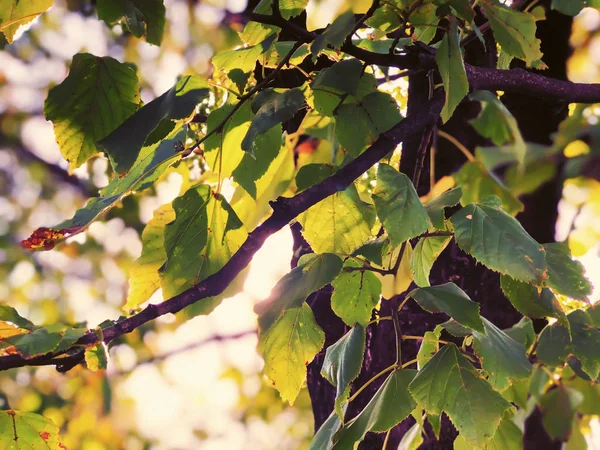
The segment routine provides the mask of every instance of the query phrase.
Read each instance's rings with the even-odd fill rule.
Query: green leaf
[[[540,40],[536,38],[536,24],[535,17],[531,14],[518,11],[507,7],[503,5],[496,4],[490,1],[485,1],[483,6],[494,34],[496,40],[504,52],[511,56],[524,60],[529,67],[534,62],[541,59],[543,55],[540,50]]]
[[[14,347],[14,350],[10,353],[17,353],[25,359],[29,359],[52,351],[56,349],[62,339],[62,334],[58,332],[50,332],[46,329],[40,328],[28,333],[15,335],[0,339],[0,348],[3,349]]]
[[[454,228],[455,238],[459,247],[464,251],[472,255],[481,263],[493,270],[525,282],[539,284],[544,280],[546,271],[545,253],[543,247],[532,238],[523,228],[519,222],[503,210],[500,206],[500,199],[492,196],[478,203],[468,205],[453,215],[450,220]]]
[[[449,320],[439,325],[441,327],[447,331],[447,332],[456,337],[465,337],[471,335],[473,331],[472,329],[465,327],[453,319],[449,319]]]
[[[424,335],[420,345],[419,350],[417,354],[417,359],[418,369],[421,370],[434,355],[438,352],[440,347],[439,342],[440,337],[442,328],[437,326],[433,331],[427,331]]]
[[[13,325],[22,329],[33,330],[34,326],[32,322],[25,318],[19,315],[19,313],[13,308],[3,303],[0,303],[0,321],[5,322],[9,322]],[[3,325],[0,329],[4,329]],[[0,336],[2,336],[1,331],[0,332]]]
[[[241,186],[255,199],[257,198],[257,189],[256,182],[262,178],[267,172],[270,166],[279,154],[282,148],[282,133],[281,126],[276,125],[264,134],[256,136],[254,144],[254,157],[250,154],[244,152],[243,156],[238,166],[233,170],[232,174],[235,181]]]
[[[175,220],[175,212],[171,203],[162,206],[155,210],[153,217],[146,225],[142,233],[142,254],[134,263],[130,269],[129,274],[129,289],[126,303],[122,308],[126,313],[139,307],[151,297],[161,287],[161,279],[159,273],[159,269],[165,264],[167,257],[164,242],[164,231],[167,224]]]
[[[289,120],[293,118],[296,113],[305,103],[304,95],[300,89],[296,88],[288,90],[283,93],[275,92],[258,110],[252,121],[247,133],[242,142],[241,146],[244,151],[254,154],[254,150],[258,147],[257,137],[264,134],[276,125]]]
[[[222,195],[215,192],[207,185],[201,185],[191,188],[182,196],[174,200],[173,205],[176,216],[174,221],[166,225],[164,234],[165,248],[167,260],[161,271],[161,284],[164,297],[170,298],[182,292],[220,270],[243,243],[247,235],[242,223]],[[194,314],[207,314],[213,310],[225,295],[203,300],[193,308]]]
[[[398,244],[426,232],[431,224],[429,217],[418,196],[412,183],[408,177],[386,164],[380,163],[377,172],[377,184],[373,192],[373,199],[378,216],[391,239],[394,243]]]
[[[471,161],[464,164],[460,170],[452,175],[458,185],[462,187],[461,205],[465,205],[478,202],[491,195],[494,195],[500,198],[502,202],[502,206],[509,214],[514,215],[524,210],[524,205],[491,173],[487,171],[479,161]]]
[[[367,242],[353,252],[351,256],[363,256],[368,260],[379,266],[383,265],[383,255],[384,251],[389,245],[389,238],[386,236],[381,236],[381,237],[371,240]]]
[[[522,317],[518,323],[514,325],[510,328],[505,329],[502,331],[514,340],[519,343],[527,349],[529,349],[533,344],[536,338],[536,333],[534,329],[533,322],[527,317]]]
[[[335,63],[331,67],[320,70],[316,78],[311,87],[315,94],[315,98],[318,91],[331,92],[338,94],[346,94],[356,96],[359,83],[363,70],[361,61],[355,58],[345,59]]]
[[[45,119],[53,122],[55,135],[62,154],[69,163],[69,170],[73,171],[99,152],[96,143],[111,133],[138,109],[139,99],[138,79],[134,68],[127,64],[123,64],[110,57],[97,57],[88,53],[74,55],[68,77],[63,82],[50,90],[44,106]]]
[[[128,194],[141,191],[149,187],[164,173],[166,169],[178,159],[178,155],[173,150],[175,144],[185,138],[185,131],[177,129],[167,139],[142,149],[138,158],[128,173],[123,176],[116,175],[106,187],[100,191],[100,196],[90,199],[83,208],[77,211],[72,219],[63,222],[51,228],[41,228],[33,232],[31,236],[20,245],[30,250],[48,250],[67,237],[75,235],[85,230],[94,220],[117,204]]]
[[[338,17],[326,28],[324,32],[318,35],[311,44],[311,51],[314,60],[320,52],[325,49],[330,45],[335,49],[339,49],[348,35],[353,31],[355,24],[354,12],[348,11]]]
[[[447,283],[441,285],[418,288],[410,292],[407,296],[412,298],[424,309],[429,312],[443,312],[461,324],[474,330],[484,332],[484,324],[479,314],[479,305],[471,300],[466,293],[453,283]]]
[[[362,441],[367,432],[382,433],[392,428],[406,418],[417,405],[408,391],[409,384],[415,376],[416,370],[403,369],[393,371],[365,407],[356,418],[346,424],[334,437],[334,450],[355,448],[356,444]]]
[[[374,30],[374,33],[384,35],[399,28],[403,23],[402,19],[398,13],[397,6],[392,3],[382,3],[375,11],[371,17],[367,19],[365,23]]]
[[[97,372],[99,370],[103,370],[107,368],[108,360],[108,350],[106,346],[102,341],[92,346],[86,347],[84,355],[87,368],[93,372]]]
[[[229,177],[240,166],[246,154],[242,149],[242,142],[250,126],[253,115],[250,104],[246,103],[240,107],[218,132],[212,132],[218,129],[233,109],[235,105],[227,104],[211,112],[207,120],[207,132],[212,134],[204,141],[204,149],[206,162],[213,172],[218,173],[221,179]],[[262,142],[267,142],[274,138],[275,129],[260,138]],[[261,166],[263,160],[256,163]]]
[[[546,261],[548,268],[548,274],[547,285],[555,291],[559,293],[578,300],[587,300],[587,298],[592,292],[592,287],[589,281],[584,275],[585,269],[581,263],[572,259],[570,250],[567,242],[554,243],[544,244],[546,252]]]
[[[54,0],[30,0],[26,1],[18,0],[0,0],[0,29],[4,34],[9,44],[12,43],[15,34],[21,25],[25,25],[32,21],[38,16],[48,9],[54,2]]]
[[[364,327],[366,327],[371,317],[373,308],[378,304],[381,296],[381,281],[370,271],[343,271],[332,283],[334,290],[331,299],[331,307],[334,313],[344,321],[349,326],[353,326],[358,323]],[[357,268],[362,266],[348,258],[343,268]]]
[[[430,272],[435,261],[453,238],[450,236],[439,236],[437,237],[428,237],[420,239],[413,251],[413,255],[410,264],[411,270],[413,273],[415,283],[420,287],[425,287],[430,286],[429,277]]]
[[[436,6],[433,4],[428,2],[420,5],[412,12],[408,19],[410,23],[414,26],[414,33],[413,33],[415,40],[423,42],[427,44],[434,38],[437,31],[437,26],[440,20],[436,13]]]
[[[600,373],[600,331],[594,324],[589,314],[582,310],[575,310],[567,316],[571,330],[557,322],[551,325],[546,326],[540,335],[536,353],[540,361],[551,366],[558,366],[564,364],[565,360],[571,355],[575,356],[581,363],[581,368],[592,380],[596,380]]]
[[[378,91],[370,93],[356,103],[344,103],[338,108],[336,116],[336,136],[341,146],[345,148],[351,155],[356,157],[369,145],[375,142],[380,135],[388,131],[402,119],[396,102],[389,94]]]
[[[458,105],[469,92],[469,84],[467,78],[461,50],[459,34],[455,17],[451,16],[449,22],[449,28],[442,40],[436,54],[436,62],[441,75],[446,95],[446,101],[441,113],[441,118],[444,123],[450,118]]]
[[[315,321],[312,310],[305,302],[298,307],[289,309],[265,332],[260,335],[259,348],[265,360],[264,373],[279,392],[283,400],[293,403],[297,396],[306,378],[306,367],[323,346],[325,341],[324,333]]]
[[[334,410],[325,422],[321,426],[314,436],[309,446],[308,450],[331,450],[333,443],[333,437],[342,426],[342,422],[335,410]],[[346,405],[342,406],[345,410]]]
[[[335,167],[329,164],[308,164],[301,167],[298,171],[295,178],[296,184],[298,191],[302,191],[320,182],[331,175],[335,172]]]
[[[9,450],[34,449],[63,450],[67,448],[61,443],[59,435],[59,427],[54,424],[50,419],[35,413],[10,410],[0,411],[0,448]]]
[[[571,432],[571,427],[579,405],[584,401],[583,395],[580,392],[561,383],[554,389],[550,390],[543,395],[540,400],[540,406],[542,411],[544,427],[552,439],[558,439],[564,442],[569,439]]]
[[[471,94],[470,98],[481,102],[482,108],[480,114],[469,123],[484,137],[489,138],[497,147],[508,142],[514,144],[519,140],[523,147],[523,157],[526,150],[524,142],[520,132],[515,118],[494,93],[487,91],[476,91]]]
[[[300,258],[298,265],[282,278],[278,282],[267,299],[255,305],[255,311],[258,316],[259,325],[262,330],[267,330],[287,309],[299,307],[311,293],[332,282],[342,269],[342,260],[337,255],[326,254],[307,254]]]
[[[460,201],[462,195],[463,195],[461,187],[457,187],[447,191],[430,201],[424,206],[434,227],[439,229],[446,230],[444,209],[447,207],[451,207],[457,205]]]
[[[488,380],[494,389],[502,391],[515,381],[527,378],[531,373],[532,367],[526,355],[526,350],[524,346],[514,340],[501,330],[484,318],[483,322],[485,329],[485,334],[475,331],[473,332],[474,342],[473,346],[475,351],[479,357],[484,371],[488,377]]]
[[[200,78],[195,76],[185,76],[178,79],[174,87],[144,106],[129,118],[110,134],[99,142],[108,155],[115,170],[120,173],[124,173],[132,169],[133,163],[140,157],[142,147],[155,143],[162,139],[177,125],[173,122],[184,120],[194,113],[196,105],[209,96],[210,92],[208,84]]]
[[[539,318],[554,317],[563,325],[568,326],[568,321],[561,305],[549,288],[544,288],[540,291],[536,287],[514,279],[506,275],[502,275],[500,279],[503,292],[517,310],[523,315],[534,318]]]
[[[327,348],[321,371],[321,375],[331,383],[336,389],[335,410],[342,421],[344,417],[344,413],[342,409],[342,405],[348,398],[350,391],[350,383],[356,379],[360,373],[362,367],[366,336],[365,329],[359,324],[357,324],[334,344]]]
[[[574,16],[580,13],[583,8],[587,6],[588,0],[552,0],[551,7],[565,15]]]
[[[107,25],[111,26],[120,21],[123,28],[129,31],[135,36],[139,38],[145,36],[148,43],[156,45],[161,45],[166,21],[165,17],[166,11],[162,0],[98,0],[97,4],[98,18],[106,22]]]
[[[283,18],[287,20],[300,14],[305,10],[308,4],[308,0],[279,0],[279,4],[280,12]],[[254,12],[264,14],[268,14],[272,13],[272,0],[261,0],[254,10]]]
[[[510,419],[503,419],[493,437],[486,441],[485,445],[479,448],[482,450],[523,450],[523,433],[519,427]],[[473,446],[460,434],[454,442],[454,450],[472,450]]]
[[[266,38],[260,43],[254,46],[235,50],[219,52],[213,57],[211,61],[214,67],[215,71],[222,71],[230,77],[232,72],[238,72],[248,74],[253,71],[259,58],[270,49],[277,36],[274,32]]]
[[[334,194],[315,204],[297,218],[302,227],[302,234],[313,250],[318,253],[334,253],[342,255],[349,255],[371,237],[371,229],[375,221],[375,213],[373,207],[360,199],[355,185],[351,185],[345,190]]]
[[[417,450],[423,442],[423,429],[421,425],[416,422],[403,436],[398,446],[397,450]]]
[[[451,6],[458,15],[460,17],[468,22],[473,22],[475,14],[470,4],[469,0],[434,0],[435,4],[440,5],[447,5]]]
[[[436,414],[446,413],[458,430],[473,445],[483,446],[488,439],[494,435],[506,411],[511,408],[511,404],[498,394],[461,353],[455,344],[448,344],[443,347],[419,372],[409,386],[409,390],[419,405],[429,413]]]

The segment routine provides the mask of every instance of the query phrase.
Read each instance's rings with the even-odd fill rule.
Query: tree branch
[[[152,304],[136,314],[102,330],[103,340],[107,345],[118,338],[163,315],[176,313],[188,306],[206,298],[216,296],[223,292],[236,277],[250,262],[255,253],[259,250],[268,237],[278,231],[300,214],[315,204],[335,193],[346,189],[359,177],[382,158],[395,149],[398,144],[414,134],[434,125],[438,120],[444,101],[444,94],[440,89],[422,110],[408,116],[383,135],[370,147],[358,157],[331,176],[292,198],[279,198],[271,204],[273,213],[267,220],[248,235],[247,239],[221,270],[176,296],[159,304]],[[0,357],[0,370],[33,365],[56,365],[60,363],[60,355],[67,352],[49,353],[28,360],[17,354]],[[91,330],[79,339],[72,347],[78,347],[96,343],[98,338],[96,332]],[[78,358],[83,361],[83,352],[78,352]],[[70,360],[69,368],[74,366]]]

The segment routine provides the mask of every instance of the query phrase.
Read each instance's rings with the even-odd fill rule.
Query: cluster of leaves
[[[566,441],[578,413],[595,414],[597,406],[586,404],[582,392],[599,394],[590,383],[600,377],[600,315],[585,303],[592,289],[566,243],[537,243],[513,216],[524,208],[517,196],[534,190],[556,173],[539,169],[565,146],[536,147],[525,142],[513,117],[495,93],[480,90],[469,97],[481,103],[481,112],[471,125],[495,146],[463,151],[470,160],[450,179],[441,180],[424,200],[418,197],[413,180],[395,168],[390,154],[376,165],[373,185],[356,181],[295,214],[314,253],[304,255],[257,308],[260,350],[265,360],[264,373],[286,401],[294,402],[306,380],[306,366],[324,346],[324,335],[305,299],[327,284],[333,285],[332,309],[351,329],[327,350],[321,374],[337,389],[335,410],[313,439],[312,448],[352,448],[369,432],[386,432],[412,414],[418,422],[406,436],[406,449],[418,446],[425,417],[437,431],[444,412],[460,432],[455,448],[519,448],[523,436],[519,421],[538,403],[544,412],[544,422],[550,435]],[[396,55],[404,48],[421,49],[435,60],[431,80],[438,76],[446,96],[440,119],[445,124],[469,92],[468,68],[463,62],[462,39],[482,37],[469,0],[394,1],[377,3],[359,21],[351,11],[341,15],[320,33],[301,32],[297,41],[281,41],[281,24],[303,13],[307,0],[271,2],[264,0],[256,7],[254,18],[239,35],[245,46],[215,55],[212,81],[193,75],[181,76],[171,90],[142,105],[136,68],[109,57],[75,54],[68,77],[50,91],[43,112],[53,124],[57,141],[72,170],[102,152],[110,161],[113,180],[70,219],[55,226],[37,229],[22,245],[29,250],[46,250],[83,231],[126,196],[146,189],[169,170],[187,170],[196,163],[202,174],[188,179],[183,193],[173,203],[159,207],[142,234],[143,251],[131,274],[130,289],[123,313],[134,316],[160,287],[167,303],[229,267],[232,256],[262,228],[275,199],[305,192],[339,174],[403,120],[396,94],[380,90],[377,75],[387,80],[388,69],[357,58],[357,49],[372,55]],[[349,422],[345,417],[346,407],[362,389],[350,394],[362,367],[366,329],[379,323],[371,320],[380,303],[402,294],[430,313],[445,313],[450,320],[425,334],[417,360],[392,365],[370,381],[387,374],[387,378],[364,409]],[[102,324],[91,341],[85,327],[36,327],[7,306],[1,306],[0,350],[28,361],[50,354],[58,368],[82,352],[91,371],[106,367],[107,358],[104,333],[113,323]],[[503,331],[480,315],[478,304],[453,283],[430,286],[429,274],[435,261],[452,239],[479,263],[501,274],[503,291],[524,319],[512,328]],[[485,15],[499,48],[498,69],[507,68],[515,57],[533,68],[543,68],[540,41],[535,37],[536,21],[543,19],[543,8],[522,12],[494,0],[482,0],[476,8]],[[118,21],[135,35],[159,45],[164,24],[163,2],[116,2],[97,1],[98,16],[110,25]],[[10,42],[17,28],[51,5],[42,1],[32,11],[17,1],[0,13],[0,26]],[[277,87],[277,75],[281,70],[322,59],[329,62],[318,72],[305,73],[305,80],[294,88]],[[216,294],[184,309],[187,316],[210,313],[220,302],[240,289],[243,271]],[[296,158],[293,150],[301,133],[319,140],[318,150]],[[555,10],[575,15],[588,2],[553,2]],[[534,331],[531,318],[553,318],[538,336]],[[368,40],[352,37],[364,24],[374,29]],[[578,302],[569,312],[560,301],[565,296]],[[499,166],[508,167],[503,181],[493,173]],[[54,430],[40,432],[34,439],[54,436]],[[19,413],[8,411],[16,431]],[[438,26],[446,29],[441,38],[436,40]],[[441,138],[455,138],[435,129]]]

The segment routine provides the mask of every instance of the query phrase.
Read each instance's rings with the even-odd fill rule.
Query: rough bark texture
[[[488,270],[462,251],[452,242],[435,263],[431,275],[432,285],[452,281],[462,288],[472,299],[480,303],[482,315],[501,328],[510,327],[522,317],[504,296],[500,288],[498,274]],[[550,104],[537,98],[520,95],[506,95],[501,98],[517,119],[526,141],[548,144],[551,135],[566,115],[566,104]],[[531,194],[521,197],[526,210],[517,217],[530,234],[540,242],[553,242],[562,182],[560,175]],[[548,12],[547,20],[538,24],[538,36],[541,40],[545,63],[550,67],[543,75],[566,80],[566,61],[570,52],[568,41],[570,33],[571,19],[555,12]],[[368,327],[366,349],[363,370],[353,386],[360,386],[377,373],[394,362],[396,356],[394,328],[390,320]],[[308,387],[313,404],[316,431],[333,410],[335,389],[319,375],[325,353],[324,349],[308,367]],[[308,299],[319,325],[326,331],[326,347],[339,339],[347,329],[331,310],[330,303],[331,288],[327,287]],[[467,122],[478,114],[479,104],[465,101],[443,129],[471,149],[486,143]],[[420,335],[447,319],[444,315],[426,313],[410,300],[399,315],[403,334]],[[526,422],[524,449],[560,449],[560,443],[551,440],[543,428],[540,414],[537,410]],[[454,172],[464,163],[464,156],[449,142],[439,139],[436,155],[436,179]],[[444,416],[439,439],[434,435],[430,427],[426,427],[426,437],[420,449],[450,449],[457,433],[450,421]],[[428,99],[428,81],[424,74],[410,77],[408,110],[415,110]],[[416,136],[404,144],[401,171],[412,177],[421,136]],[[466,51],[467,62],[480,66],[488,66],[495,63],[483,50],[483,46],[476,40],[468,45]],[[347,418],[354,417],[366,404],[384,380],[372,384],[349,407]],[[392,431],[387,449],[396,448],[402,436],[415,421],[410,417]],[[384,436],[369,433],[359,448],[366,450],[382,448]],[[404,341],[402,349],[402,358],[404,362],[414,359],[418,350],[417,341]],[[420,183],[417,187],[420,194],[427,193],[429,186],[429,165],[427,157]],[[402,298],[383,302],[380,315],[390,315],[390,306]],[[294,233],[297,248],[307,250],[298,227]],[[491,33],[487,32],[487,49],[495,49]],[[551,1],[541,1],[547,8]]]

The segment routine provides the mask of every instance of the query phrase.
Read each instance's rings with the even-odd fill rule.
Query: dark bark
[[[522,318],[501,292],[498,274],[487,269],[459,249],[453,241],[435,263],[430,277],[432,285],[453,281],[474,300],[479,302],[482,315],[501,328],[508,328]],[[526,141],[546,144],[566,114],[565,103],[545,101],[534,95],[506,94],[501,98],[517,119]],[[561,195],[562,179],[558,176],[533,193],[522,197],[526,210],[517,217],[529,233],[540,242],[554,241],[554,231],[557,218],[557,205]],[[555,12],[548,12],[548,20],[538,25],[538,36],[542,41],[544,60],[550,68],[543,75],[562,80],[566,80],[566,62],[569,52],[568,40],[570,33],[571,19]],[[394,328],[390,320],[369,327],[367,331],[367,345],[362,372],[353,386],[360,386],[377,373],[394,362],[396,356]],[[324,356],[324,349],[308,367],[308,387],[313,403],[316,430],[332,412],[335,390],[319,374]],[[479,104],[465,101],[443,129],[470,148],[488,144],[473,129],[468,122],[479,113]],[[346,330],[343,323],[332,312],[330,306],[330,289],[324,289],[309,300],[318,323],[326,331],[327,346],[340,338]],[[412,335],[422,335],[446,319],[444,315],[426,313],[410,300],[400,313],[402,332]],[[559,449],[561,444],[550,439],[543,427],[540,414],[537,410],[526,422],[524,449]],[[449,142],[439,139],[436,155],[436,178],[454,173],[464,162],[464,156]],[[439,439],[426,426],[426,436],[420,449],[451,449],[457,433],[450,421],[444,416]],[[423,73],[410,77],[408,108],[409,112],[416,110],[428,99],[428,79]],[[422,137],[420,132],[404,143],[401,170],[411,178],[417,159],[417,151]],[[495,63],[476,40],[467,46],[466,53],[467,62],[481,66]],[[347,413],[347,419],[356,415],[366,404],[384,380],[371,384],[350,406]],[[386,448],[396,448],[402,436],[415,421],[410,417],[393,430]],[[384,436],[369,433],[359,448],[366,450],[382,448]],[[418,348],[417,341],[404,341],[401,353],[405,362],[415,358]],[[417,187],[420,194],[427,193],[429,186],[429,163],[426,157],[420,182]],[[380,315],[390,315],[391,301],[383,301]],[[496,49],[489,31],[486,35],[488,49]],[[548,6],[550,1],[542,1],[543,5]]]

